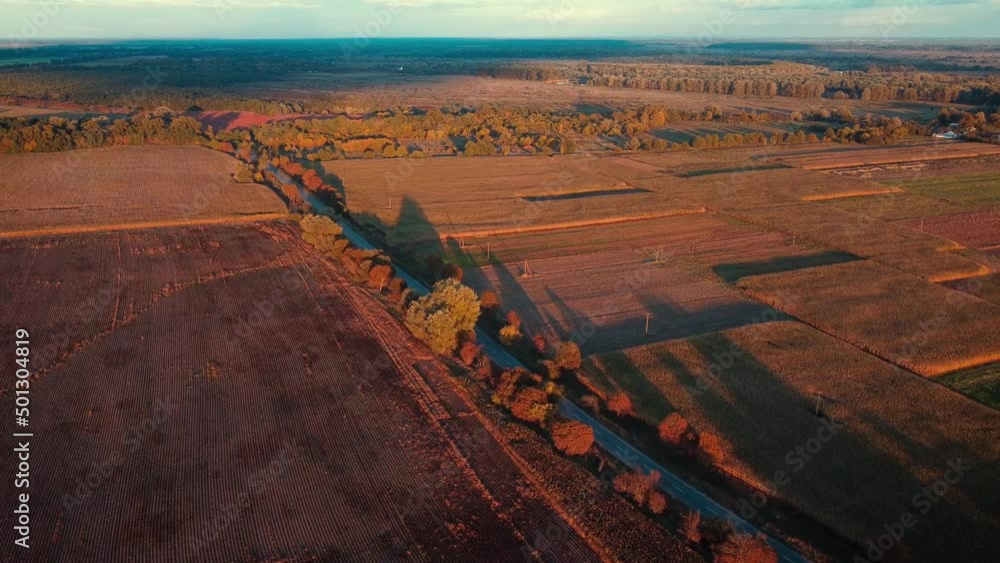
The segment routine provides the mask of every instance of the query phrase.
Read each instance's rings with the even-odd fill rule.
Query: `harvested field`
[[[955,241],[967,247],[982,250],[987,250],[1000,248],[1000,207],[995,211],[941,216],[925,219],[915,219],[905,222],[906,225]]]
[[[804,155],[785,156],[777,159],[782,163],[811,170],[831,170],[839,168],[849,168],[913,162],[954,159],[971,158],[987,155],[1000,154],[1000,146],[981,143],[951,141],[927,145],[879,148],[871,148],[867,150],[843,151],[838,150],[829,152]]]
[[[952,289],[963,292],[981,299],[1000,305],[1000,276],[993,274],[982,277],[965,279],[943,283],[943,285]],[[1000,256],[997,256],[997,261],[1000,262]]]
[[[528,335],[542,334],[550,343],[582,337],[581,349],[587,354],[618,350],[646,342],[680,338],[747,324],[761,317],[766,308],[742,298],[725,287],[666,264],[652,264],[617,251],[537,260],[529,263],[532,275],[525,278],[518,264],[499,264],[465,272],[465,282],[478,291],[493,289],[500,297],[504,308],[519,313]],[[645,327],[647,314],[651,315],[648,336]]]
[[[822,202],[837,209],[860,215],[864,217],[882,221],[914,220],[907,225],[915,225],[919,231],[919,219],[947,215],[958,214],[976,209],[975,207],[941,199],[902,191],[897,191],[879,195],[836,199]]]
[[[444,236],[478,236],[599,224],[702,212],[700,207],[681,203],[671,197],[634,190],[626,183],[590,170],[591,158],[502,157],[478,158],[453,157],[416,160],[377,160],[333,161],[324,164],[326,172],[337,177],[332,183],[343,183],[349,208],[356,220],[383,233],[391,243],[436,240]],[[621,192],[601,196],[599,205],[594,205],[585,198],[550,198],[596,191]],[[541,196],[546,201],[527,201]]]
[[[793,315],[807,323],[887,360],[922,375],[931,376],[1000,360],[1000,306],[961,293],[868,261],[851,263],[745,278],[737,284],[755,298]]]
[[[54,108],[46,108],[23,106],[0,105],[0,119],[7,118],[43,116],[58,115],[63,116],[74,115],[65,110]]]
[[[204,125],[210,126],[216,131],[240,129],[248,129],[252,127],[278,121],[292,120],[300,118],[319,118],[323,116],[312,116],[292,114],[276,116],[272,116],[242,111],[204,111],[200,112],[187,112],[183,115],[195,118]]]
[[[981,555],[996,552],[1000,520],[991,507],[1000,501],[1000,475],[995,471],[1000,459],[1000,413],[931,382],[903,371],[838,340],[796,322],[778,322],[739,328],[716,334],[641,347],[586,359],[585,371],[604,391],[627,390],[640,417],[653,425],[677,411],[699,432],[720,436],[724,455],[717,467],[784,500],[863,545],[885,533],[884,523],[897,522],[901,513],[914,510],[914,494],[942,477],[957,458],[972,468],[941,502],[918,516],[916,526],[907,537],[908,561],[986,561]],[[795,453],[819,436],[828,419],[843,427],[812,455]],[[774,483],[780,470],[788,481],[779,486]],[[814,415],[819,396],[821,417]]]
[[[250,227],[53,237],[38,240],[38,261],[61,281],[60,291],[71,297],[108,293],[118,298],[93,304],[92,327],[71,331],[72,350],[32,382],[32,431],[47,438],[32,443],[32,468],[44,467],[42,487],[32,490],[32,540],[32,554],[37,560],[150,561],[212,560],[269,561],[339,560],[360,555],[373,561],[412,560],[515,561],[529,554],[543,561],[600,561],[600,557],[573,529],[541,491],[514,468],[505,451],[474,418],[451,420],[468,439],[443,426],[449,412],[412,366],[419,361],[446,372],[380,305],[304,246],[291,224],[272,223]],[[33,286],[15,288],[14,299],[0,301],[0,315],[6,328],[85,324],[69,309],[49,307]],[[43,348],[53,333],[32,328],[32,345]],[[15,241],[3,249],[17,257],[25,241]],[[10,560],[16,547],[9,543],[0,549],[0,558]],[[13,408],[13,394],[9,386],[1,392],[6,407]],[[15,492],[12,479],[0,488],[11,498]],[[42,274],[16,274],[31,283]],[[0,360],[13,364],[12,348]],[[126,301],[138,305],[124,315]]]
[[[671,217],[596,227],[585,227],[534,233],[526,233],[484,238],[465,238],[464,247],[449,239],[445,247],[425,245],[410,247],[403,246],[421,260],[432,254],[442,254],[464,268],[486,266],[498,262],[516,265],[524,261],[612,252],[640,261],[682,262],[687,266],[700,267],[707,272],[714,272],[728,282],[738,269],[746,274],[763,273],[781,263],[788,265],[784,269],[795,269],[796,263],[817,265],[826,259],[835,260],[827,252],[802,246],[793,246],[791,238],[779,233],[765,231],[711,214]]]
[[[33,153],[0,156],[0,235],[17,233],[34,235],[82,228],[92,230],[97,227],[119,228],[131,224],[203,222],[207,219],[231,219],[257,215],[270,215],[287,213],[284,204],[272,191],[260,185],[235,183],[230,176],[236,169],[237,161],[227,155],[204,148],[163,146],[124,146],[54,154]]]

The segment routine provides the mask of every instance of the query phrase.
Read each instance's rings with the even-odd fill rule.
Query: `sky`
[[[936,38],[1000,38],[1000,0],[0,0],[0,37],[6,41],[58,39],[195,38],[522,37],[680,38],[710,42],[747,38],[869,38],[879,39]]]

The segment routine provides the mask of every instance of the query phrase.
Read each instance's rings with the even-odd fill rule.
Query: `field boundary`
[[[520,234],[537,232],[562,230],[585,227],[636,222],[669,217],[693,215],[699,215],[708,212],[705,207],[700,206],[694,209],[678,210],[631,217],[618,217],[586,221],[572,221],[522,227],[517,227],[451,232],[442,233],[439,238],[443,240],[466,237],[472,238]]]
[[[268,213],[264,214],[258,214],[196,219],[187,219],[96,225],[74,226],[4,232],[0,232],[0,239],[33,238],[33,237],[110,232],[130,230],[142,230],[159,228],[216,225],[240,224],[244,223],[263,222],[279,219],[289,218],[287,213]]]

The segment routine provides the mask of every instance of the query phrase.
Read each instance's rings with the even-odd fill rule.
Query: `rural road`
[[[593,428],[596,442],[611,455],[634,470],[648,474],[655,470],[660,476],[658,487],[691,509],[700,511],[704,516],[728,520],[738,532],[755,535],[763,532],[654,461],[570,401],[564,398],[559,402],[560,412],[566,418],[584,423]],[[326,213],[342,227],[344,236],[355,246],[361,249],[377,249],[350,223],[332,212],[328,207],[314,198],[303,187],[276,168],[268,167],[281,182],[298,185],[303,198],[315,209]],[[502,368],[527,368],[507,351],[487,333],[477,328],[477,340],[489,357]],[[808,559],[775,538],[768,536],[768,540],[777,553],[781,562],[794,563],[809,563]],[[396,266],[396,275],[406,281],[409,288],[421,295],[430,293],[427,286]]]

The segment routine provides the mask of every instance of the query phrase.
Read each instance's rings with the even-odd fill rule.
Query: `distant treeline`
[[[979,105],[1000,105],[1000,77],[971,74],[868,72],[840,72],[805,64],[779,63],[768,65],[735,66],[593,63],[562,65],[554,63],[531,63],[516,65],[498,65],[480,68],[482,74],[496,78],[551,81],[570,80],[598,86],[741,96],[778,96],[798,98],[856,99],[882,101],[917,101]]]

